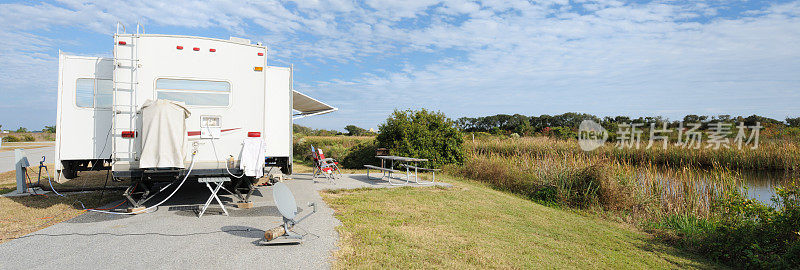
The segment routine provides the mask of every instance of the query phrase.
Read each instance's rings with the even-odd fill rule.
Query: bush
[[[701,251],[713,258],[731,266],[752,269],[789,269],[800,265],[800,184],[796,181],[786,185],[782,188],[776,188],[777,196],[772,200],[783,208],[778,209],[765,205],[754,199],[748,199],[738,191],[734,191],[729,195],[730,199],[721,202],[715,207],[719,212],[717,225],[707,230],[707,234],[698,241]]]
[[[377,147],[374,141],[368,141],[359,144],[349,149],[349,151],[340,162],[343,168],[362,169],[365,164],[377,165],[379,163],[378,159],[375,157],[376,153]]]
[[[376,138],[379,146],[389,149],[391,154],[395,155],[422,158],[430,160],[429,165],[436,167],[446,164],[460,164],[464,161],[463,136],[456,126],[455,122],[448,118],[442,112],[431,112],[424,109],[418,111],[401,111],[397,110],[379,127],[380,133]]]
[[[13,136],[7,136],[2,138],[2,140],[5,142],[18,142],[21,140],[17,137]]]
[[[36,140],[37,139],[33,136],[29,134],[25,134],[23,135],[22,136],[22,140],[26,142],[32,142]]]

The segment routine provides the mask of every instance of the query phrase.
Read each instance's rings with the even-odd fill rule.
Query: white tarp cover
[[[322,114],[332,112],[338,109],[317,100],[308,96],[297,91],[293,90],[293,109],[300,113],[295,115],[311,115]]]
[[[189,117],[191,113],[186,109],[184,103],[159,99],[155,101],[151,100],[147,100],[143,105],[141,110],[142,118],[142,148],[139,168],[184,168],[184,157],[187,140],[186,124],[185,119]]]

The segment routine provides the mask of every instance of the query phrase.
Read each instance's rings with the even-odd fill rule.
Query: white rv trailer
[[[60,53],[59,68],[55,162],[55,176],[71,179],[77,176],[77,171],[111,169],[114,177],[146,181],[168,180],[187,171],[185,169],[163,170],[151,170],[138,168],[142,147],[141,130],[142,126],[141,107],[146,100],[166,99],[185,103],[191,114],[186,120],[187,142],[198,146],[192,176],[228,176],[242,173],[237,167],[244,138],[259,137],[266,141],[266,164],[280,168],[284,173],[291,174],[292,160],[292,125],[295,118],[332,112],[337,109],[292,89],[292,68],[267,66],[267,48],[244,39],[234,38],[227,40],[200,37],[138,34],[114,34],[112,58],[73,56]],[[186,147],[184,162],[189,165],[192,147]]]

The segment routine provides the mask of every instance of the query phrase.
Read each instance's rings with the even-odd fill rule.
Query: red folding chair
[[[312,144],[311,148],[312,152],[312,156],[315,166],[314,174],[312,179],[316,179],[317,176],[320,175],[324,176],[328,181],[334,182],[339,177],[341,177],[341,172],[339,168],[338,163],[335,159],[331,158],[326,158],[323,153],[322,149],[317,148],[315,149]]]

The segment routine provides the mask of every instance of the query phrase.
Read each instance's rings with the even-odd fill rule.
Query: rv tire
[[[62,163],[63,167],[62,172],[63,177],[67,179],[73,179],[77,177],[77,169],[74,163],[72,162],[66,161]]]

